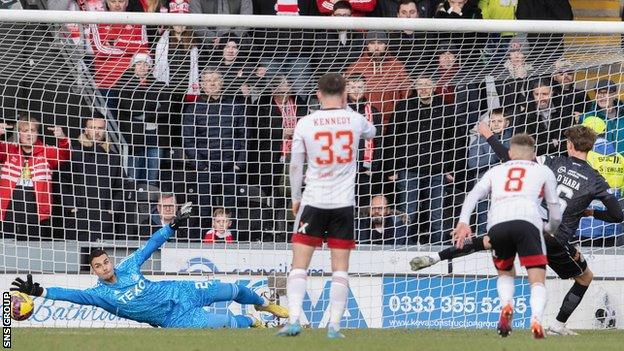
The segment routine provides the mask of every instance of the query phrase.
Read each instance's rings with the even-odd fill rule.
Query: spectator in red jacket
[[[357,17],[364,16],[373,11],[377,3],[377,0],[316,0],[319,11],[322,15],[333,15],[333,8],[336,3],[342,1],[348,1],[351,5],[353,11],[352,15]]]
[[[346,76],[354,76],[361,75],[365,78],[366,92],[366,99],[371,102],[372,106],[382,112],[383,116],[383,123],[387,123],[394,111],[395,101],[406,99],[410,90],[411,83],[403,63],[387,54],[388,46],[388,37],[385,32],[371,31],[367,33],[366,42],[366,50],[358,60],[347,69]]]
[[[213,211],[212,222],[213,229],[209,230],[204,236],[203,241],[205,243],[216,243],[221,242],[230,243],[234,241],[232,233],[230,230],[232,223],[230,212],[222,208],[217,208]]]
[[[60,127],[52,127],[46,128],[52,132],[58,143],[57,147],[45,145],[39,138],[39,121],[33,118],[21,117],[16,124],[17,135],[15,143],[0,142],[0,162],[2,166],[0,177],[0,225],[5,238],[12,233],[17,235],[19,239],[26,239],[49,238],[51,234],[50,218],[52,202],[52,171],[57,168],[60,162],[70,159],[69,142]],[[4,123],[0,123],[0,137],[13,127]]]
[[[148,53],[148,41],[145,26],[138,25],[110,24],[91,25],[92,44],[95,57],[94,61],[95,71],[95,80],[98,87],[107,95],[110,89],[115,87],[119,79],[130,66],[131,60],[135,53],[142,52]],[[107,7],[108,11],[117,12],[125,12],[128,5],[128,0],[107,0]]]

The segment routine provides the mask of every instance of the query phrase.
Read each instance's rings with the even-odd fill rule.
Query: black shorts
[[[521,220],[516,220],[495,224],[488,232],[493,251],[494,264],[498,270],[510,270],[513,266],[515,257],[517,252],[521,265],[527,267],[541,266],[547,264],[546,250],[543,238],[538,228],[529,222]]]
[[[342,249],[352,249],[355,247],[354,234],[354,207],[352,206],[334,209],[321,209],[305,205],[298,215],[296,221],[297,226],[293,235],[292,242],[304,244],[310,246],[318,247],[322,246],[323,241],[327,241],[328,247]]]
[[[549,234],[545,235],[545,240],[547,251],[548,264],[557,274],[561,279],[567,279],[579,276],[587,269],[587,263],[581,254],[575,246],[567,242],[562,242],[555,237]]]

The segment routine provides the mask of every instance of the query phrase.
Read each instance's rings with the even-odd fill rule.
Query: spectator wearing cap
[[[573,106],[574,115],[578,115],[584,113],[587,108],[589,108],[589,102],[590,100],[585,91],[576,88],[574,82],[574,72],[572,63],[568,60],[564,59],[558,59],[554,65],[554,72],[552,77],[553,81],[553,97],[557,98],[561,104],[561,106]]]
[[[415,76],[417,69],[423,69],[422,65],[426,65],[433,60],[434,52],[431,45],[427,45],[427,36],[425,32],[419,32],[406,30],[404,31],[392,31],[390,34],[389,47],[390,53],[403,63],[411,77]],[[396,17],[401,18],[415,19],[426,16],[421,14],[416,0],[400,0]]]
[[[131,156],[128,163],[129,175],[139,182],[147,182],[157,185],[159,178],[160,160],[162,151],[159,145],[159,132],[158,124],[168,122],[169,98],[163,83],[155,80],[151,74],[152,70],[152,58],[147,54],[140,53],[134,56],[132,62],[133,70],[122,77],[121,94],[119,100],[119,126],[124,138],[129,144],[129,152]]]
[[[387,123],[391,118],[394,111],[394,105],[397,100],[405,99],[408,95],[410,88],[410,80],[404,65],[400,61],[388,54],[388,37],[385,32],[375,31],[369,31],[366,36],[366,50],[358,60],[347,69],[346,76],[353,76],[360,75],[364,77],[366,85],[366,97],[376,109],[382,112],[384,123]]]
[[[249,95],[252,86],[256,85],[261,78],[257,75],[258,70],[252,69],[253,65],[248,61],[248,49],[242,45],[246,43],[232,31],[223,35],[217,48],[210,59],[210,65],[216,67],[220,71],[223,76],[224,84],[224,92],[229,95]]]
[[[596,97],[592,104],[588,112],[580,116],[579,121],[581,124],[588,116],[595,116],[604,120],[606,124],[605,136],[608,141],[612,141],[616,143],[616,151],[620,153],[624,153],[624,107],[618,98],[617,89],[617,85],[611,81],[607,80],[599,80],[596,86]]]
[[[316,68],[316,72],[329,72],[342,73],[344,69],[355,62],[361,55],[364,43],[363,32],[352,30],[320,30],[315,32],[314,47],[312,58],[312,63]],[[332,17],[352,17],[352,5],[347,1],[337,1],[333,6]]]
[[[244,15],[253,15],[253,5],[252,0],[190,0],[190,12],[197,14],[221,14]],[[223,34],[227,32],[235,32],[240,38],[246,33],[247,29],[242,27],[235,28],[221,27],[217,28],[213,27],[196,27],[196,32],[200,41],[207,45],[218,45]]]
[[[335,15],[334,12],[336,4],[343,1],[349,3],[352,10],[352,15],[356,17],[360,17],[365,16],[370,13],[374,10],[378,0],[316,0],[319,12],[323,15]]]

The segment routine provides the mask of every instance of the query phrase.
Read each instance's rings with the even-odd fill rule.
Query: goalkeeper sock
[[[546,303],[546,290],[544,284],[540,282],[531,284],[531,291],[530,304],[532,312],[532,316],[541,322],[544,310]]]
[[[248,304],[259,305],[266,306],[266,300],[262,297],[250,289],[244,286],[236,284],[232,284],[232,289],[234,294],[233,300],[240,304]]]
[[[236,315],[231,317],[230,327],[233,328],[247,328],[251,327],[254,321],[251,317],[242,315]]]
[[[472,239],[466,240],[462,249],[459,249],[454,246],[443,250],[438,253],[440,260],[448,260],[460,257],[471,254],[475,252],[485,250],[483,242],[483,237],[478,237]]]
[[[497,280],[497,289],[500,301],[502,307],[508,303],[512,305],[515,288],[514,282],[514,278],[510,276],[506,275],[500,275]]]
[[[349,288],[349,279],[347,271],[337,271],[332,273],[332,279],[330,291],[330,325],[336,330],[340,330],[340,323],[347,303]]]
[[[566,323],[570,316],[574,311],[580,303],[588,287],[575,282],[566,295],[561,306],[558,314],[556,320],[562,323],[562,325]]]
[[[294,269],[289,272],[287,287],[287,292],[289,312],[289,322],[296,325],[299,321],[303,300],[306,292],[307,284],[307,271],[302,269]]]

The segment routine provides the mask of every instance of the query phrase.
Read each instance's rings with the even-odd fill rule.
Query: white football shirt
[[[545,198],[547,204],[552,205],[558,210],[557,182],[553,173],[548,167],[532,161],[512,160],[492,168],[486,172],[467,197],[464,203],[460,217],[461,222],[470,223],[470,216],[478,200],[483,198],[491,192],[491,199],[488,217],[487,230],[499,223],[517,220],[527,221],[535,225],[541,232],[543,228],[543,221],[539,211],[541,199]],[[560,213],[551,213],[551,218],[561,218]]]
[[[367,121],[365,117],[360,114],[349,109],[322,109],[302,118],[298,122],[294,131],[292,149],[293,159],[297,158],[295,154],[306,154],[307,170],[305,176],[305,188],[301,200],[302,204],[325,209],[339,208],[355,205],[355,179],[357,168],[358,147],[360,138],[370,139],[375,136],[376,130],[373,124]],[[292,190],[293,194],[293,200],[299,201],[298,196],[300,190],[295,183]]]

